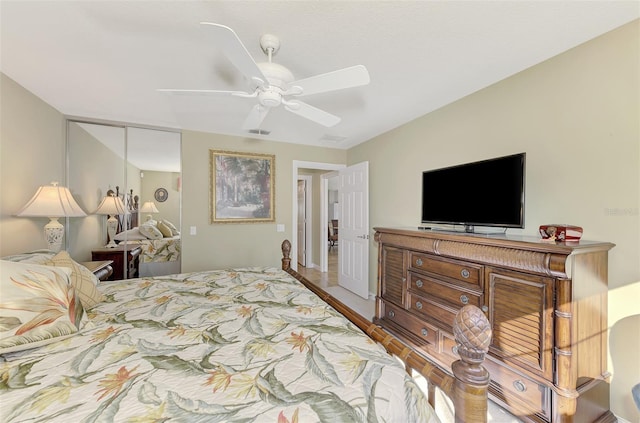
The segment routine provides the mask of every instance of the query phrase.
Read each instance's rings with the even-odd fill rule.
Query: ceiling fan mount
[[[248,92],[234,91],[179,89],[163,89],[157,90],[173,94],[204,95],[230,95],[246,98],[257,98],[258,102],[251,110],[243,125],[244,130],[254,130],[260,126],[270,110],[281,105],[288,111],[327,127],[333,126],[340,122],[340,118],[296,99],[291,101],[288,97],[299,97],[365,85],[370,82],[368,71],[364,66],[358,65],[295,81],[292,72],[282,65],[273,62],[272,57],[280,50],[280,40],[276,35],[264,34],[260,39],[260,46],[268,58],[267,62],[256,63],[233,30],[225,26],[207,22],[201,22],[202,26],[210,31],[214,39],[225,55],[246,78],[251,83]]]
[[[274,35],[270,34],[263,34],[260,39],[260,45],[264,53],[271,59],[271,56],[275,56],[275,54],[279,51],[280,47],[280,41],[278,37]]]

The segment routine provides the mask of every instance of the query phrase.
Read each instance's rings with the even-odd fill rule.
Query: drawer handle
[[[416,286],[419,288],[422,288],[423,286],[423,282],[421,280],[417,280],[416,282]]]
[[[420,310],[421,310],[423,306],[421,302],[417,301],[419,302],[416,302],[416,308]]]
[[[454,355],[458,355],[458,346],[456,345],[452,347],[451,350]]]
[[[391,318],[395,317],[395,312],[393,311],[389,311],[388,314],[388,316],[392,317]]]
[[[428,334],[428,330],[426,328],[422,328],[421,331],[422,336],[427,336]]]
[[[488,312],[488,306],[484,305],[481,308],[484,313]]]
[[[419,257],[416,261],[416,265],[418,266],[422,266],[423,262]]]
[[[468,304],[469,300],[469,298],[465,295],[464,294],[460,296],[460,300],[462,304]]]
[[[518,392],[525,392],[527,389],[526,385],[520,380],[517,380],[513,382],[513,385]]]
[[[462,269],[461,274],[462,277],[466,279],[470,277],[470,272],[466,269]]]

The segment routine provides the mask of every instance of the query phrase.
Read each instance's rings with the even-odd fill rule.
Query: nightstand
[[[92,251],[92,260],[96,261],[107,260],[113,260],[113,273],[107,280],[114,280],[129,279],[138,277],[139,259],[142,249],[139,245],[120,245],[114,248],[101,248]],[[125,260],[125,251],[126,253],[126,263]]]
[[[104,281],[108,279],[113,273],[112,260],[102,260],[104,261],[99,261],[81,262],[80,264],[84,266],[92,272],[100,281]]]

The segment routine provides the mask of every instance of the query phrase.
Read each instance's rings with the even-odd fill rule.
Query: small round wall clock
[[[155,192],[154,196],[156,201],[161,202],[162,202],[166,201],[168,197],[168,193],[166,189],[162,188],[158,188]]]

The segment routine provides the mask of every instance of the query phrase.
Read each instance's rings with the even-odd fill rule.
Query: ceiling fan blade
[[[240,91],[211,90],[184,89],[157,89],[158,93],[159,92],[175,95],[200,95],[204,96],[215,95],[224,95],[247,96],[251,96],[253,95]]]
[[[243,130],[252,130],[259,129],[263,121],[268,113],[270,109],[259,104],[256,104],[252,109],[243,124]]]
[[[285,109],[293,113],[313,121],[324,126],[329,127],[334,126],[341,121],[341,118],[314,107],[306,103],[295,100],[296,101],[288,101],[285,105]]]
[[[361,65],[358,65],[342,69],[296,81],[290,84],[292,86],[298,86],[302,88],[302,92],[301,96],[309,95],[337,90],[369,84],[370,80],[369,74],[365,66]]]
[[[207,22],[201,22],[202,25],[210,30],[216,40],[216,44],[221,48],[227,58],[232,62],[234,66],[250,80],[253,81],[256,77],[267,84],[267,79],[259,68],[254,60],[244,45],[234,31],[230,28],[226,26]]]

